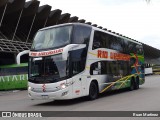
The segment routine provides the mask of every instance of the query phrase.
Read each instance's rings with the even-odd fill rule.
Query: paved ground
[[[125,90],[108,93],[106,93],[102,95],[96,100],[92,101],[88,101],[84,98],[77,99],[73,100],[61,101],[54,101],[34,100],[30,100],[27,95],[27,91],[26,90],[22,91],[14,91],[0,92],[0,111],[15,111],[13,110],[20,111],[160,111],[160,75],[156,75],[152,76],[147,76],[146,78],[146,82],[144,85],[140,86],[140,90],[130,91]],[[104,117],[97,118],[93,118],[89,117],[87,118],[76,118],[79,119],[83,119],[92,120],[101,119],[99,120],[106,119],[104,120],[109,119],[136,120],[151,120],[151,119],[155,120],[159,120],[160,118],[102,118]],[[70,120],[74,119],[75,120],[75,118],[62,118],[65,119]],[[42,118],[45,119],[52,119],[50,118]],[[57,119],[61,119],[59,118],[54,118]],[[37,120],[39,119],[34,118]]]

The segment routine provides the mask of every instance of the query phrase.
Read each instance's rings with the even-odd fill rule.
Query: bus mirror
[[[81,49],[86,47],[86,44],[70,44],[68,45],[63,48],[62,56],[63,60],[67,60],[69,50],[70,51]]]
[[[29,54],[30,50],[25,50],[19,53],[18,54],[16,58],[17,63],[19,66],[20,62],[20,57],[25,54]]]

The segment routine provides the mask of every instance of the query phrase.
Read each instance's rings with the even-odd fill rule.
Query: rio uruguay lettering
[[[119,60],[130,61],[130,55],[120,53],[110,52],[110,59],[117,60]],[[97,57],[100,58],[107,58],[105,59],[109,58],[108,51],[98,50],[97,53]]]
[[[49,51],[37,52],[30,52],[30,54],[29,55],[34,57],[39,56],[47,56],[61,53],[63,52],[63,49],[58,49]]]

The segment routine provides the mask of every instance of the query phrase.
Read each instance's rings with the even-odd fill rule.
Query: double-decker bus
[[[84,96],[88,96],[89,99],[93,100],[97,98],[99,93],[102,93],[106,91],[122,89],[123,88],[128,88],[131,90],[138,89],[140,85],[144,83],[144,56],[142,44],[123,36],[88,25],[80,23],[67,23],[65,24],[57,25],[45,28],[39,30],[35,36],[32,47],[29,53],[29,68],[28,79],[29,81],[28,94],[31,99],[54,99],[52,100],[71,99],[76,98]]]

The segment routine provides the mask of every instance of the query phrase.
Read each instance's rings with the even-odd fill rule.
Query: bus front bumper
[[[41,100],[39,99],[44,100],[59,100],[68,99],[72,99],[72,91],[71,86],[54,92],[38,92],[30,91],[32,90],[28,89],[28,96],[31,98],[29,99],[35,100],[33,99],[37,99]]]

